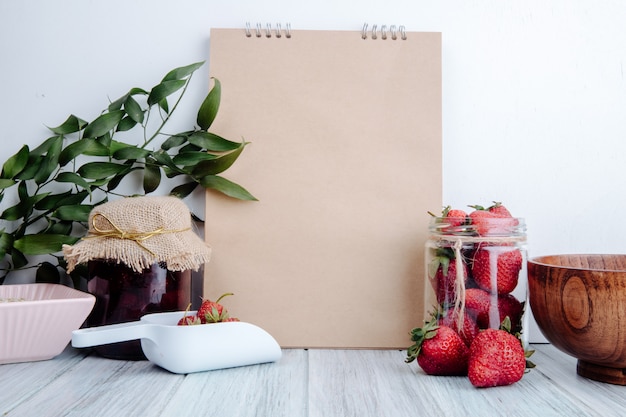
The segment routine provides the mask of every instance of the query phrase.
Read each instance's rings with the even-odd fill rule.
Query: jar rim
[[[527,229],[525,219],[521,217],[498,217],[480,218],[479,222],[467,217],[432,217],[429,224],[429,230],[432,234],[444,236],[486,236],[498,237],[515,236],[524,237]]]

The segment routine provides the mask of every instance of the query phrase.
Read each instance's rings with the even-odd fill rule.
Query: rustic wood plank
[[[74,349],[68,347],[59,355],[52,359],[44,361],[28,362],[0,365],[0,415],[3,415],[20,404],[26,401],[38,392],[46,387],[50,382],[69,370],[77,363],[84,359],[84,355]]]
[[[581,409],[580,401],[561,389],[552,385],[543,373],[531,371],[519,382],[512,386],[478,389],[472,386],[466,377],[440,377],[427,375],[415,364],[404,364],[404,351],[310,351],[310,393],[309,408],[311,417],[334,415],[351,416],[373,415],[380,416],[400,416],[423,415],[452,416],[482,415],[531,416],[541,417],[571,415],[593,415],[589,410]]]
[[[242,417],[250,416],[295,417],[306,417],[307,377],[307,351],[300,349],[286,349],[278,362],[206,372],[187,375],[185,379],[160,415],[176,417],[219,416]]]
[[[289,417],[320,416],[402,416],[430,415],[450,417],[473,415],[514,417],[551,416],[623,416],[626,409],[625,387],[589,380],[576,375],[576,360],[548,344],[532,345],[536,352],[532,359],[538,365],[513,386],[484,389],[473,388],[466,377],[438,377],[426,375],[417,365],[404,363],[405,351],[393,350],[313,350],[285,349],[279,362],[185,375],[173,374],[146,361],[131,362],[110,360],[70,348],[53,360],[0,366],[0,415],[15,416],[29,415],[48,416],[74,415],[105,416],[139,415],[174,417],[206,415],[242,417],[255,416]]]
[[[626,413],[626,387],[595,381],[579,376],[576,372],[577,359],[561,352],[551,344],[534,345],[536,351],[533,357],[534,362],[538,364],[536,371],[544,374],[550,384],[576,400],[580,408],[591,415],[614,416],[623,417]]]
[[[93,355],[85,358],[70,369],[51,381],[42,389],[10,411],[9,415],[23,416],[42,415],[58,416],[71,414],[80,415],[87,415],[91,417],[104,416],[143,415],[158,416],[167,399],[185,377],[164,371],[147,361],[128,362],[106,359]]]

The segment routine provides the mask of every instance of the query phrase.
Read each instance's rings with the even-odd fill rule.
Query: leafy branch
[[[4,162],[0,176],[0,285],[4,282],[9,272],[27,268],[37,268],[36,282],[59,282],[65,267],[63,256],[57,256],[63,244],[74,244],[85,232],[89,214],[93,207],[108,201],[110,196],[125,195],[115,190],[133,172],[141,181],[142,194],[154,193],[164,180],[179,179],[169,193],[184,199],[197,188],[213,189],[235,199],[256,200],[254,196],[241,186],[219,175],[237,160],[247,143],[230,141],[208,131],[217,115],[221,98],[221,84],[217,79],[198,109],[195,128],[180,133],[166,134],[164,129],[184,96],[193,74],[204,62],[199,62],[172,70],[152,89],[133,88],[112,103],[94,121],[88,122],[72,114],[60,126],[49,128],[53,135],[32,150],[26,145]],[[135,130],[143,132],[141,145],[127,143],[117,138]],[[45,261],[32,265],[30,258],[41,255],[53,256],[52,262]],[[156,150],[148,148],[157,139],[163,140]],[[75,282],[85,270],[78,269],[72,277]]]

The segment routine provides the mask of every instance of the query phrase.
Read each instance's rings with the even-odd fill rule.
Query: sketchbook
[[[407,32],[403,27],[366,25],[360,31],[293,30],[288,26],[259,25],[242,29],[211,29],[209,65],[210,77],[220,79],[222,90],[220,110],[211,131],[224,137],[245,139],[249,143],[237,163],[223,174],[249,191],[260,201],[244,203],[207,190],[205,238],[213,250],[212,260],[205,267],[205,296],[213,298],[230,291],[235,295],[222,301],[232,315],[266,329],[285,348],[405,348],[410,345],[409,331],[424,324],[424,251],[430,212],[440,212],[442,203],[441,33]]]

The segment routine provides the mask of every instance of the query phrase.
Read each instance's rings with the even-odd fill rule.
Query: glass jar
[[[88,276],[87,290],[96,297],[94,309],[87,319],[88,327],[114,324],[139,320],[143,315],[151,313],[178,311],[184,310],[192,303],[192,309],[197,307],[202,298],[202,275],[191,270],[171,271],[156,263],[141,272],[137,272],[124,264],[109,260],[93,260],[88,262]],[[139,340],[128,341],[98,346],[93,349],[100,355],[111,359],[134,360],[146,360]]]
[[[107,325],[139,320],[144,314],[185,310],[191,302],[191,310],[198,308],[202,299],[203,265],[210,260],[211,248],[194,232],[191,212],[182,200],[173,196],[137,196],[103,203],[94,207],[89,216],[89,227],[87,235],[74,245],[64,245],[63,252],[67,265],[67,272],[71,273],[78,265],[87,265],[87,290],[96,297],[95,306],[86,323],[88,327]],[[106,345],[95,348],[96,352],[106,357],[129,360],[145,359],[139,340]]]
[[[526,226],[523,218],[501,217],[485,217],[473,221],[468,217],[459,218],[449,217],[432,217],[429,226],[429,234],[425,250],[425,318],[427,322],[433,318],[442,324],[455,328],[468,345],[480,329],[499,328],[504,325],[519,336],[525,349],[528,344],[528,316],[525,311],[527,296],[527,271]]]

